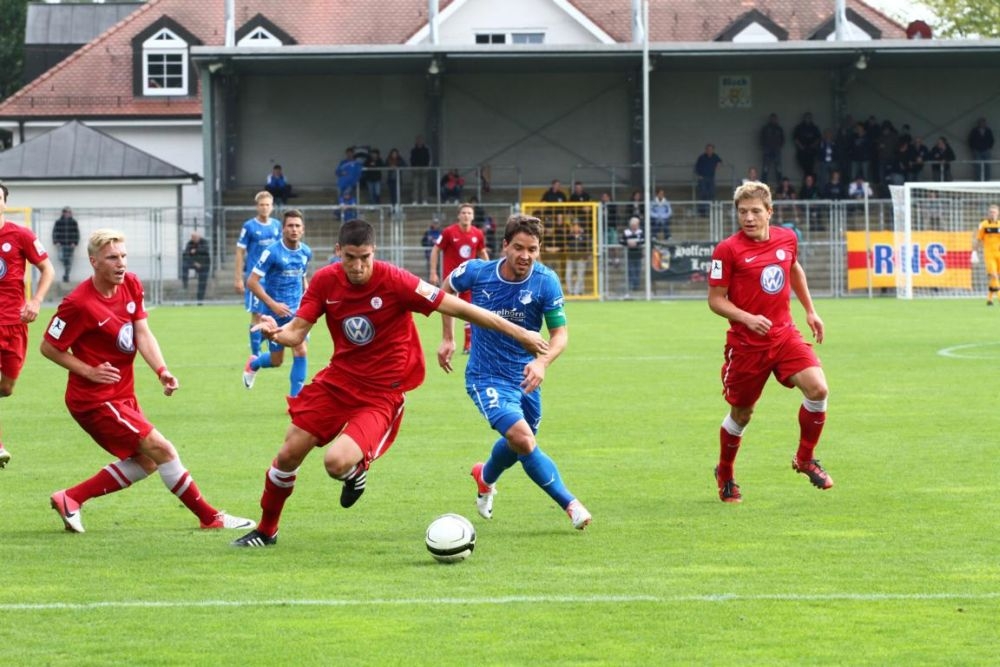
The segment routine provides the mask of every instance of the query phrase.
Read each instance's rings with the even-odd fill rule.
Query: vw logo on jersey
[[[769,294],[777,294],[782,290],[785,284],[785,275],[780,265],[769,265],[763,269],[760,278],[760,283],[763,290]]]
[[[8,268],[6,261],[2,258],[0,258],[0,279],[6,276]]]
[[[135,352],[133,323],[129,322],[122,326],[117,336],[116,345],[119,350],[125,353],[131,354]]]
[[[371,322],[367,317],[358,315],[345,319],[342,325],[342,329],[344,334],[347,339],[358,346],[362,346],[371,342],[374,337],[374,328]]]
[[[467,259],[471,258],[472,254],[472,247],[467,244],[462,244],[459,249],[459,254],[463,259]]]

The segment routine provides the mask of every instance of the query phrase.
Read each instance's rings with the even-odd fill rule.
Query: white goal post
[[[976,232],[992,204],[1000,204],[1000,182],[913,182],[900,186],[890,186],[893,208],[893,247],[872,246],[870,259],[875,275],[890,273],[894,277],[897,297],[906,299],[921,298],[957,298],[986,297],[987,281],[980,254],[974,253]]]

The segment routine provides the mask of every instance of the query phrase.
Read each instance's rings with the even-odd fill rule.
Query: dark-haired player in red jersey
[[[366,472],[373,461],[386,453],[393,443],[401,423],[406,393],[423,383],[426,364],[412,313],[428,315],[436,310],[509,335],[532,354],[545,354],[549,344],[540,336],[489,311],[466,302],[389,263],[375,260],[374,231],[370,224],[358,218],[341,225],[335,251],[341,261],[321,268],[312,278],[293,320],[279,328],[271,317],[264,316],[260,326],[265,338],[290,348],[301,343],[320,317],[324,317],[335,348],[330,361],[295,398],[288,399],[291,422],[277,455],[266,474],[261,502],[262,517],[257,529],[232,542],[235,547],[264,547],[276,544],[281,511],[294,488],[299,466],[314,448],[325,446],[324,465],[328,475],[343,482],[339,504],[345,508],[351,507],[365,491]]]
[[[65,401],[72,416],[99,445],[117,459],[90,478],[70,488],[55,492],[51,497],[52,508],[60,515],[67,531],[83,533],[81,506],[89,499],[125,489],[156,471],[167,488],[199,519],[201,529],[248,529],[256,524],[251,520],[235,517],[215,509],[201,495],[200,490],[180,460],[175,448],[146,418],[136,400],[134,388],[134,362],[137,351],[154,372],[168,397],[180,387],[178,381],[167,368],[159,345],[149,326],[143,300],[143,287],[137,275],[127,272],[126,250],[123,233],[103,228],[90,234],[87,253],[94,273],[63,299],[49,325],[41,345],[41,354],[69,371]]]
[[[463,204],[459,206],[456,223],[443,229],[430,254],[430,271],[429,280],[433,285],[437,285],[462,263],[470,259],[489,259],[484,232],[472,225],[475,215],[475,210],[472,204]],[[469,354],[471,347],[471,325],[466,321],[463,354]],[[457,295],[470,304],[472,300],[471,290]],[[439,266],[442,266],[440,274],[438,270]]]
[[[6,220],[4,216],[9,189],[0,183],[0,398],[12,395],[17,380],[24,365],[28,340],[27,325],[36,319],[41,305],[54,278],[54,269],[42,244],[29,228]],[[40,272],[39,283],[30,300],[26,300],[25,289],[26,263],[34,265]],[[0,441],[0,469],[6,467],[12,456]]]
[[[768,185],[750,180],[735,190],[734,199],[740,230],[717,245],[712,255],[708,299],[709,309],[730,321],[721,373],[724,397],[731,407],[720,428],[720,459],[715,472],[720,500],[732,503],[742,502],[740,488],[734,479],[733,467],[745,429],[769,376],[773,374],[784,386],[798,388],[804,396],[798,415],[800,434],[798,449],[792,461],[793,470],[806,475],[818,489],[831,489],[833,481],[813,455],[826,419],[828,388],[819,359],[794,324],[790,308],[790,292],[794,292],[806,313],[808,325],[817,343],[823,343],[824,324],[815,311],[803,269],[797,260],[797,238],[794,231],[769,225],[773,209]]]

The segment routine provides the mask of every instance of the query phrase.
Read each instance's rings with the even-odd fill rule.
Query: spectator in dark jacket
[[[60,261],[63,266],[63,282],[69,282],[75,248],[79,244],[80,238],[79,227],[70,207],[65,207],[62,211],[60,218],[55,221],[53,232],[53,242],[58,248]]]

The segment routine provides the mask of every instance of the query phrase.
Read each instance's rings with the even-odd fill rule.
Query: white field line
[[[946,357],[962,359],[994,359],[1000,357],[1000,351],[992,351],[984,348],[997,347],[1000,343],[992,342],[990,343],[981,343],[958,345],[945,348],[938,350],[937,354]]]
[[[616,604],[642,603],[665,604],[775,601],[798,602],[828,602],[837,601],[860,602],[955,601],[980,601],[1000,599],[1000,592],[976,593],[839,593],[817,594],[721,594],[665,596],[626,595],[568,596],[510,596],[475,598],[456,598],[344,599],[228,600],[128,601],[101,601],[72,603],[58,602],[44,603],[0,603],[0,612],[57,610],[80,611],[107,609],[148,608],[154,609],[175,608],[249,608],[282,606],[295,607],[341,607],[487,605],[520,604]]]

